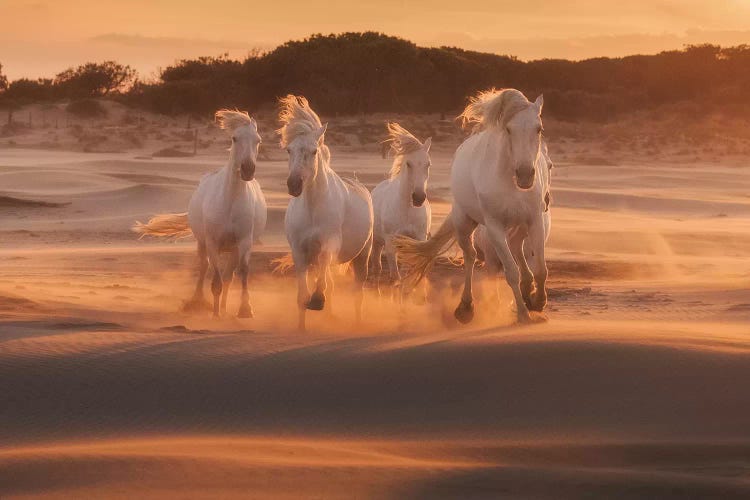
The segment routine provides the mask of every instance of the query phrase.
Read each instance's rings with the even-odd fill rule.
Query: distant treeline
[[[424,48],[402,39],[372,32],[316,35],[301,41],[291,41],[267,53],[254,53],[241,62],[224,56],[183,60],[163,70],[157,82],[140,82],[132,68],[112,62],[86,65],[63,72],[53,79],[5,81],[0,75],[0,105],[10,107],[32,101],[85,98],[112,95],[130,105],[165,114],[187,113],[206,116],[221,106],[253,110],[271,105],[278,97],[290,93],[304,94],[319,111],[331,114],[355,114],[379,112],[426,112],[453,113],[465,105],[467,96],[490,87],[516,87],[532,98],[544,92],[546,112],[560,119],[606,121],[628,112],[652,109],[663,104],[683,103],[687,113],[723,112],[750,117],[750,99],[746,98],[750,83],[750,45],[727,48],[711,45],[692,46],[655,55],[573,61],[549,59],[525,62],[514,57],[469,51],[453,47]]]

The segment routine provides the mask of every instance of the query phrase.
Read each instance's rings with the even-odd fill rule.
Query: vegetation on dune
[[[357,114],[379,112],[454,112],[464,106],[467,96],[488,87],[516,87],[531,97],[544,92],[547,113],[560,119],[608,121],[629,112],[651,109],[659,105],[680,103],[697,114],[715,110],[745,117],[750,114],[750,104],[742,93],[750,84],[750,46],[723,48],[712,45],[691,46],[654,55],[588,59],[581,61],[553,60],[521,61],[514,57],[469,51],[451,47],[423,48],[403,39],[371,32],[312,36],[302,41],[290,41],[267,53],[254,52],[241,61],[222,56],[183,60],[163,70],[157,82],[137,81],[134,69],[112,62],[90,63],[64,71],[52,79],[6,81],[0,74],[0,103],[7,108],[29,102],[115,96],[128,104],[161,113],[208,115],[220,107],[236,107],[253,110],[273,104],[277,97],[290,93],[305,94],[322,113]]]
[[[7,78],[2,72],[2,64],[0,64],[0,91],[2,91],[6,90],[8,86],[8,82]]]
[[[111,93],[123,91],[129,89],[136,78],[136,71],[130,67],[111,61],[106,61],[102,63],[87,63],[76,68],[70,68],[58,74],[53,82],[56,90],[67,97],[80,98],[105,96]]]

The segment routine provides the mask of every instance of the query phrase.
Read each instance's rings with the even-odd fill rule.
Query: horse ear
[[[424,148],[426,152],[429,152],[431,145],[431,141],[432,141],[431,137],[429,137],[424,141],[423,145],[423,149]]]
[[[540,94],[537,98],[535,102],[535,104],[538,108],[541,115],[544,101],[543,94]]]
[[[324,123],[319,129],[317,133],[318,137],[317,139],[319,143],[323,143],[323,137],[327,129],[327,123]]]
[[[251,117],[250,119],[251,123],[255,126],[256,130],[258,127],[257,122],[254,117]]]

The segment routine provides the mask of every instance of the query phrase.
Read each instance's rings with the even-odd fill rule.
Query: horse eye
[[[232,137],[232,141],[233,143],[236,142],[236,138],[234,137]]]
[[[511,131],[509,127],[506,127],[506,131],[509,136],[511,133]]]
[[[407,161],[406,164],[409,169],[413,168],[412,167],[411,163]]]

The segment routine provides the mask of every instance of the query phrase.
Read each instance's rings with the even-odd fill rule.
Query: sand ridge
[[[338,276],[332,316],[310,314],[310,332],[302,336],[294,330],[295,277],[272,274],[272,260],[287,251],[283,230],[286,164],[276,151],[258,165],[258,177],[269,201],[269,228],[252,259],[250,294],[257,318],[239,321],[236,283],[229,300],[230,315],[219,320],[179,311],[194,283],[194,242],[138,241],[128,228],[156,212],[182,212],[201,175],[222,165],[226,154],[217,146],[195,157],[146,159],[141,153],[92,153],[0,149],[0,497],[23,498],[170,498],[460,498],[579,498],[584,495],[612,498],[747,498],[750,402],[743,381],[750,377],[750,178],[742,165],[704,161],[688,163],[630,159],[617,165],[576,158],[577,145],[560,145],[553,177],[553,230],[549,245],[549,323],[529,327],[513,326],[509,290],[501,286],[499,306],[493,282],[479,269],[477,322],[462,328],[452,318],[462,279],[458,269],[443,261],[433,273],[427,304],[408,303],[404,314],[371,281],[366,290],[366,325],[353,329],[347,276]],[[334,168],[373,186],[391,166],[376,152],[333,147]],[[448,171],[452,150],[435,146],[430,190],[436,224],[449,211]]]

